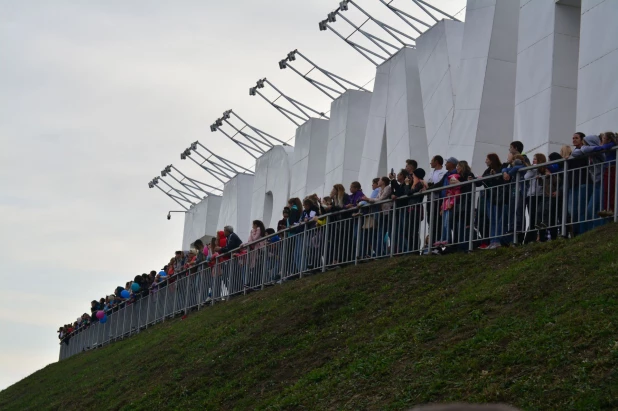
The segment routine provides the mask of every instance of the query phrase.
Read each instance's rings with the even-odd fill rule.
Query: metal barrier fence
[[[563,160],[511,170],[506,176],[501,173],[460,183],[431,188],[409,196],[330,214],[286,230],[279,241],[271,242],[269,236],[218,258],[216,265],[195,267],[166,280],[132,303],[124,303],[109,313],[105,324],[96,322],[71,334],[66,342],[61,343],[60,361],[85,350],[97,348],[130,336],[167,319],[241,295],[314,272],[323,272],[332,267],[404,254],[430,254],[453,250],[466,251],[481,247],[534,242],[580,234],[612,220],[618,223],[618,213],[615,206],[618,202],[618,170],[615,159],[605,160],[596,153],[588,157],[586,165]]]

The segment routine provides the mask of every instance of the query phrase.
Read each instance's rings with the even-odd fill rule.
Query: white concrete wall
[[[618,5],[616,0],[582,0],[578,85],[577,114],[576,129],[590,135],[609,130],[618,130]]]
[[[374,177],[387,175],[387,167],[386,124],[386,115],[391,62],[389,60],[377,67],[373,90],[365,134],[364,144],[359,175],[359,181],[364,190],[368,190]]]
[[[469,162],[474,172],[479,173],[486,168],[484,161],[487,153],[494,152],[504,156],[513,137],[517,48],[519,9],[519,2],[515,0],[468,0],[463,39],[455,111],[449,144],[450,148],[448,154]]]
[[[462,43],[464,28],[464,23],[450,20],[442,20],[418,37],[416,42],[426,131],[428,151],[430,157],[437,154],[443,155],[449,151],[449,140],[453,119]]]
[[[358,180],[367,123],[372,93],[354,90],[348,90],[331,103],[331,108],[329,126],[329,137],[326,156],[325,171],[325,185],[321,195],[328,195],[335,184],[342,183],[347,190],[351,182]]]
[[[223,197],[210,195],[196,205],[191,207],[185,215],[184,228],[182,246],[183,251],[189,250],[192,243],[196,240],[207,236],[214,237],[218,228],[218,221]]]
[[[421,91],[420,80],[417,58],[417,50],[409,48],[403,48],[390,59],[390,71],[386,113],[387,159],[387,168],[402,169],[405,165],[405,160],[412,158],[419,162],[419,166],[425,168],[429,167],[429,160]]]
[[[296,130],[293,159],[291,167],[291,177],[290,198],[297,197],[303,199],[306,195],[314,193],[322,193],[324,188],[326,161],[326,155],[328,144],[329,120],[311,118]]]
[[[559,150],[562,145],[569,144],[576,127],[577,84],[579,45],[580,17],[581,12],[579,8],[545,0],[521,0],[519,26],[515,108],[514,140],[522,141],[528,154],[540,152],[546,155]]]
[[[251,221],[256,220],[261,220],[267,228],[271,227],[276,229],[277,223],[281,217],[281,211],[286,205],[289,198],[291,174],[290,165],[293,160],[294,148],[287,146],[275,146],[266,153],[257,159],[253,187],[251,214]]]
[[[387,175],[391,168],[398,170],[405,167],[405,160],[412,158],[418,161],[420,167],[427,168],[429,164],[420,79],[417,60],[417,50],[404,47],[392,57],[377,68],[365,135],[359,180],[362,186],[368,188],[373,178]]]
[[[254,176],[247,174],[238,174],[225,184],[223,193],[221,206],[218,221],[218,230],[222,230],[224,226],[229,225],[233,226],[237,234],[243,242],[247,240],[252,227],[251,220],[252,199]]]

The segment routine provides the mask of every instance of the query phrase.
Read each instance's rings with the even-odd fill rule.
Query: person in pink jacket
[[[451,242],[452,240],[451,230],[453,226],[453,216],[459,197],[461,194],[461,186],[452,186],[460,183],[459,178],[461,177],[456,173],[449,176],[449,185],[446,189],[446,196],[443,200],[441,209],[442,223],[442,234],[441,241],[435,244],[436,247],[445,246]]]

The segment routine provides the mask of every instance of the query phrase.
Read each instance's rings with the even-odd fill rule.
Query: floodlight
[[[327,21],[331,23],[337,22],[336,21],[336,12],[332,12],[328,14]]]
[[[191,150],[196,150],[197,148],[198,143],[197,141],[193,143],[192,143],[190,147]],[[186,154],[189,155],[191,154]],[[187,150],[189,150],[188,148]]]
[[[225,120],[231,119],[230,118],[230,114],[232,111],[233,110],[228,110],[223,113],[223,117],[221,117]]]
[[[183,152],[180,154],[180,158],[181,160],[185,160],[186,159],[186,155],[185,152]]]
[[[262,79],[261,79],[256,82],[256,87],[262,89],[260,88],[264,88],[264,83],[266,80],[266,78]]]
[[[256,94],[256,87],[251,87],[249,90],[249,95],[251,96],[255,96]]]
[[[349,0],[344,0],[340,2],[340,9],[343,11],[347,11],[348,9],[348,4]]]
[[[218,128],[223,126],[223,122],[221,118],[217,118],[219,119],[216,119],[215,124],[217,127]]]
[[[279,64],[279,68],[282,69],[288,68],[287,67],[287,62],[284,58],[283,60],[280,60],[278,64]]]
[[[216,124],[212,124],[211,126],[210,124],[210,128],[211,132],[215,132],[217,131],[217,127]]]
[[[288,52],[287,59],[290,61],[294,61],[296,60],[296,56],[297,50],[295,50],[289,53]]]
[[[327,21],[325,20],[319,22],[319,30],[322,31],[326,31],[327,29],[327,24],[326,26]]]
[[[154,185],[152,181],[151,181],[149,182],[148,183],[148,187],[150,188],[154,188]]]

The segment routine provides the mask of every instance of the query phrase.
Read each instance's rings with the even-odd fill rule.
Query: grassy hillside
[[[0,393],[0,409],[165,409],[404,409],[419,403],[454,401],[506,402],[525,409],[618,409],[618,226],[612,225],[576,239],[522,247],[439,257],[404,257],[326,273],[259,292],[191,314],[187,319],[166,322],[127,340],[50,365]]]

